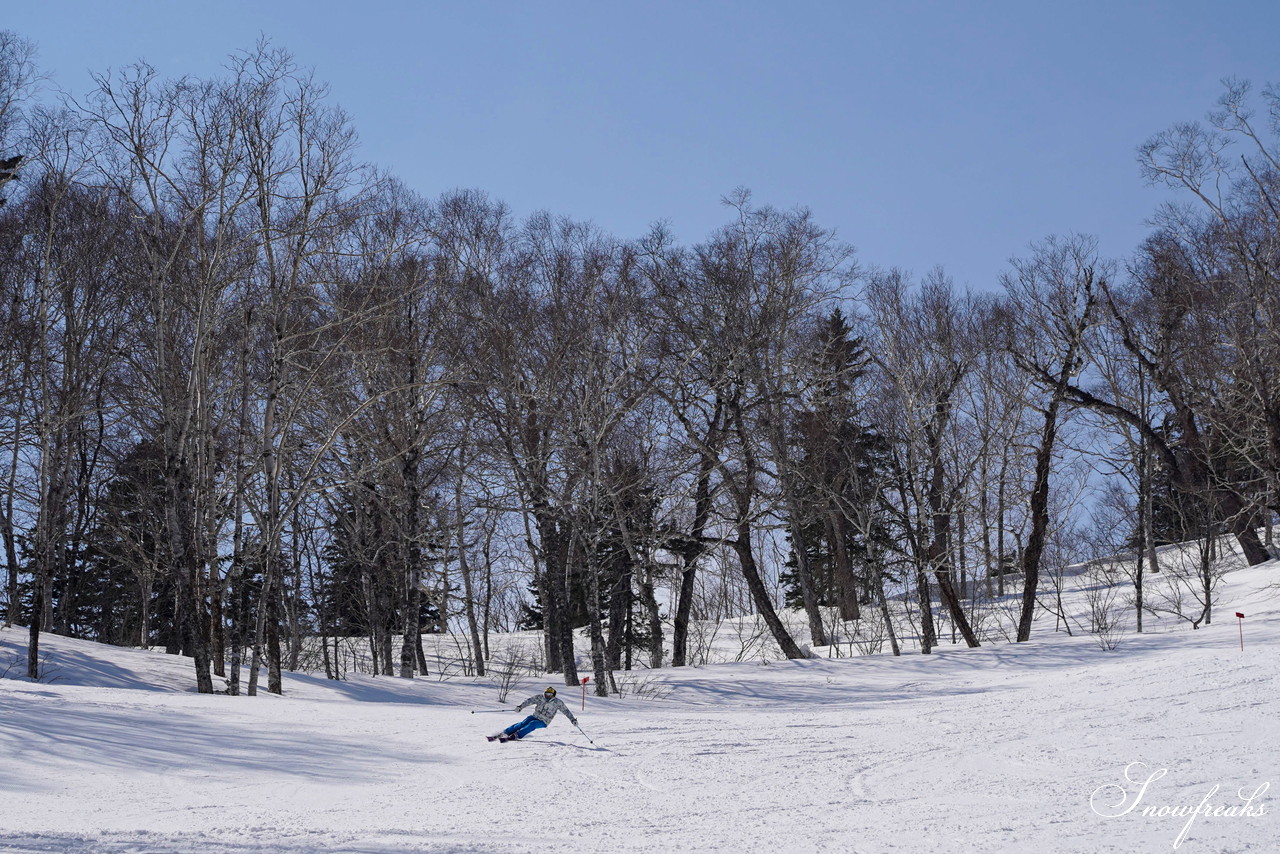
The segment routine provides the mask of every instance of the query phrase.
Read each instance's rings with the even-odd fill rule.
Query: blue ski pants
[[[509,727],[504,731],[507,735],[522,738],[534,731],[538,729],[546,727],[546,723],[539,719],[533,716],[529,716],[520,722]]]

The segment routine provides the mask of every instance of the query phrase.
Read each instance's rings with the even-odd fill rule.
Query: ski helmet
[[[550,697],[554,697],[557,693],[555,687],[547,687],[544,692],[544,696]]]

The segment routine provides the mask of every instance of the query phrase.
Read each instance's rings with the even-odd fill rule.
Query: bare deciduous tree
[[[1097,257],[1097,239],[1079,235],[1066,238],[1051,237],[1034,247],[1031,258],[1012,260],[1013,271],[1004,277],[1008,311],[1005,347],[1018,365],[1038,383],[1046,396],[1040,407],[1044,421],[1034,451],[1034,480],[1029,499],[1030,527],[1022,558],[1023,590],[1017,641],[1029,641],[1035,607],[1040,565],[1049,529],[1050,479],[1058,435],[1060,412],[1071,382],[1084,368],[1086,356],[1086,334],[1095,322],[1099,293],[1110,273],[1110,265]]]

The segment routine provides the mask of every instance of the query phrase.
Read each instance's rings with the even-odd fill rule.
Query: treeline
[[[1134,552],[1139,615],[1143,571],[1158,571],[1157,544],[1233,533],[1251,563],[1269,557],[1258,531],[1280,508],[1280,92],[1264,91],[1265,129],[1255,129],[1245,86],[1231,84],[1209,125],[1177,125],[1140,149],[1146,177],[1188,190],[1189,205],[1160,210],[1156,230],[1124,265],[1101,258],[1090,237],[1048,238],[1012,263],[998,291],[963,293],[938,271],[915,283],[905,273],[855,265],[852,251],[806,213],[755,206],[743,190],[726,198],[727,224],[698,245],[680,245],[662,226],[633,241],[542,212],[518,222],[502,204],[474,190],[427,199],[355,158],[355,128],[312,75],[270,44],[234,55],[220,77],[166,79],[144,64],[94,78],[92,93],[74,102],[39,104],[33,46],[0,32],[0,157],[10,175],[0,216],[0,507],[6,622],[30,625],[28,676],[39,678],[41,631],[190,654],[200,692],[224,677],[230,692],[280,691],[281,673],[318,651],[332,674],[331,639],[366,636],[377,672],[411,677],[426,670],[422,633],[450,629],[465,637],[474,672],[484,673],[491,629],[542,628],[544,666],[577,683],[572,633],[587,629],[596,691],[609,692],[616,669],[691,664],[690,628],[698,619],[754,611],[783,656],[808,654],[779,612],[784,600],[804,614],[811,646],[826,646],[872,624],[897,654],[909,636],[926,653],[950,634],[972,646],[998,636],[1027,640],[1044,570],[1108,549]],[[1007,626],[976,625],[976,603],[1012,600]],[[1211,594],[1192,621],[1211,619]]]

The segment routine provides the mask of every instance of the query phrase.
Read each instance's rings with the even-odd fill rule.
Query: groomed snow
[[[1031,644],[944,647],[934,654],[720,665],[658,672],[670,688],[665,698],[588,699],[580,719],[594,746],[561,718],[525,742],[501,745],[482,738],[519,716],[470,712],[498,708],[495,688],[480,681],[354,677],[343,683],[289,674],[284,697],[196,696],[186,659],[45,636],[51,683],[0,678],[0,852],[283,852],[781,851],[786,852],[1165,852],[1174,850],[1189,818],[1168,813],[1205,804],[1219,816],[1195,815],[1178,852],[1280,852],[1279,594],[1280,566],[1274,563],[1227,574],[1211,628],[1125,635],[1119,649],[1105,652],[1092,637],[1055,634],[1043,619]],[[25,650],[25,632],[0,630],[0,672]],[[1242,653],[1234,611],[1247,613]],[[513,699],[543,687],[527,680]],[[1155,775],[1133,810],[1140,783]]]

